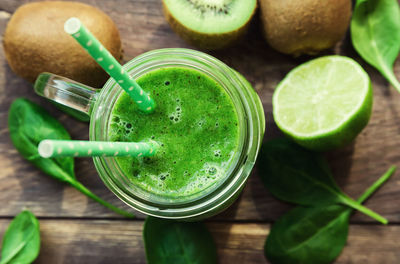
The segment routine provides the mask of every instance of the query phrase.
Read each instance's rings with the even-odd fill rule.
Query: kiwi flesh
[[[351,16],[351,0],[260,0],[260,12],[265,38],[271,47],[283,53],[290,54],[297,56],[304,54],[314,55],[320,51],[333,47],[339,41],[343,38],[348,28]]]
[[[247,31],[250,22],[255,12],[257,5],[257,0],[163,0],[164,11],[165,17],[175,32],[182,38],[189,43],[200,48],[210,50],[221,49],[232,45],[242,38]]]
[[[101,87],[108,78],[107,74],[73,38],[64,32],[63,26],[65,21],[71,17],[78,17],[85,25],[111,53],[118,60],[122,60],[122,51],[119,31],[110,17],[98,9],[86,4],[74,2],[48,1],[25,4],[19,7],[8,22],[3,39],[3,45],[7,61],[12,69],[16,74],[33,83],[39,74],[43,72],[49,72],[63,76],[94,87]]]

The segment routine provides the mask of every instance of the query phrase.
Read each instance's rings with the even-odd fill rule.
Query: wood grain
[[[142,235],[143,221],[123,221],[115,220],[111,221],[99,220],[41,220],[40,221],[41,239],[41,251],[36,264],[58,263],[81,264],[86,263],[104,263],[133,264],[146,263]],[[216,242],[220,264],[242,263],[251,264],[268,263],[263,254],[264,243],[270,227],[268,224],[250,223],[227,223],[209,222],[207,224]],[[400,258],[399,248],[400,244],[400,226],[377,226],[372,229],[370,225],[351,225],[347,245],[335,264],[359,263],[368,264],[396,264]],[[8,220],[0,220],[0,236],[2,236],[5,229],[9,222]]]
[[[6,123],[8,106],[16,98],[22,96],[30,98],[52,112],[68,129],[74,139],[88,139],[88,125],[77,121],[63,114],[46,101],[35,95],[30,84],[15,75],[7,65],[3,51],[0,51],[0,163],[3,169],[0,173],[0,201],[9,200],[0,209],[0,216],[13,216],[23,207],[28,207],[39,216],[97,217],[119,217],[101,206],[87,199],[69,187],[58,183],[43,174],[21,158],[11,144]],[[373,69],[360,60],[352,48],[348,36],[334,50],[325,52],[351,56],[360,62],[370,74],[374,88],[374,106],[372,118],[368,126],[351,146],[326,154],[341,188],[355,198],[392,164],[400,165],[400,103],[400,95],[388,86],[387,82]],[[267,120],[265,140],[281,135],[273,121],[272,116],[271,96],[276,85],[290,69],[309,58],[294,59],[271,50],[259,34],[259,26],[255,20],[246,41],[233,48],[218,52],[210,53],[240,72],[251,82],[262,99]],[[157,0],[136,1],[120,0],[117,5],[110,1],[91,1],[85,1],[108,13],[116,23],[121,32],[125,54],[125,61],[149,50],[168,47],[184,47],[194,48],[186,44],[174,34],[164,20],[161,10],[161,3]],[[218,217],[219,219],[256,220],[273,221],[289,207],[271,197],[260,182],[256,167],[239,201],[227,211]],[[366,205],[372,209],[377,211],[393,222],[400,222],[400,174],[396,174]],[[123,205],[104,186],[97,175],[92,162],[88,159],[79,159],[76,163],[76,173],[78,178],[93,191],[105,199],[118,205]],[[0,6],[0,33],[3,33],[9,16],[18,6],[28,1],[20,1],[2,0]],[[373,220],[357,213],[352,219],[353,222],[369,222]],[[397,62],[395,71],[400,72],[400,66]]]
[[[41,218],[42,248],[37,263],[146,263],[141,236],[142,220],[127,221],[87,198],[72,188],[57,182],[45,175],[21,158],[10,142],[7,126],[8,107],[15,98],[24,96],[44,106],[66,126],[74,139],[88,139],[88,125],[77,121],[56,109],[47,101],[35,95],[31,85],[14,74],[8,66],[2,49],[0,49],[0,164],[1,168],[0,175],[0,238],[5,231],[11,217],[17,214],[23,208],[28,208]],[[339,54],[349,56],[360,62],[370,75],[374,89],[374,105],[372,118],[368,126],[351,146],[325,154],[339,184],[350,196],[357,197],[392,164],[400,165],[400,96],[376,71],[361,60],[352,47],[348,35],[344,40],[326,54]],[[267,263],[263,255],[263,246],[270,224],[291,206],[273,198],[262,185],[256,165],[245,189],[236,203],[208,223],[218,246],[219,263]],[[389,219],[392,225],[386,226],[376,225],[372,220],[357,213],[352,218],[348,244],[336,263],[391,264],[400,263],[400,200],[400,173],[396,174],[365,204]],[[295,59],[278,53],[269,48],[261,36],[258,22],[255,20],[245,41],[234,48],[210,53],[243,74],[253,85],[263,102],[267,123],[265,141],[282,135],[273,122],[271,99],[275,86],[295,66],[311,58],[305,57]],[[160,48],[177,47],[192,48],[173,33],[163,18],[160,0],[120,0],[116,1],[96,0],[81,1],[95,6],[110,15],[120,29],[126,61],[144,52]],[[124,206],[104,185],[97,175],[90,159],[79,159],[76,163],[76,174],[78,179],[91,190],[106,200],[120,206]],[[2,37],[8,20],[16,8],[30,0],[0,0],[0,34]],[[395,73],[400,78],[400,63],[398,59],[395,66]]]

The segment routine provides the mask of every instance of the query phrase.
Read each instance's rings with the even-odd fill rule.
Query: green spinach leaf
[[[333,180],[332,175],[326,162],[319,153],[310,151],[303,148],[286,138],[279,138],[268,142],[263,145],[260,155],[259,169],[262,180],[266,187],[273,195],[282,200],[293,203],[308,206],[323,206],[335,204],[343,204],[358,210],[382,223],[386,224],[387,220],[378,214],[361,205],[342,192]]]
[[[212,237],[208,230],[203,223],[197,222],[176,222],[176,221],[160,219],[152,217],[148,217],[146,220],[144,225],[143,236],[148,264],[168,264],[172,263],[177,264],[212,264],[217,262],[217,258],[216,247]]]
[[[293,209],[284,215],[274,223],[265,244],[264,249],[265,256],[274,264],[306,264],[310,263],[317,264],[331,263],[339,255],[346,243],[348,234],[349,218],[353,208],[341,205],[328,205],[330,206],[312,207],[307,207],[299,206]],[[379,187],[391,177],[395,171],[395,167],[393,166],[369,188],[364,193],[357,201],[360,204],[373,194]]]
[[[72,157],[46,159],[39,156],[37,146],[42,139],[71,139],[68,133],[62,125],[42,108],[26,99],[20,98],[14,101],[10,107],[8,121],[10,136],[13,143],[22,156],[46,173],[56,178],[61,181],[71,183],[75,181],[74,168],[74,161]]]
[[[63,126],[43,108],[24,98],[18,98],[12,104],[9,110],[8,123],[11,140],[15,147],[23,157],[47,174],[60,181],[68,183],[89,197],[115,212],[128,217],[134,217],[131,213],[126,212],[106,202],[94,194],[79,182],[76,178],[74,172],[74,159],[71,157],[47,158],[42,158],[38,153],[38,144],[45,139],[62,139],[67,140],[71,137]]]
[[[35,216],[31,212],[27,211],[23,211],[13,219],[4,235],[1,253],[2,258],[1,259],[0,264],[13,264],[11,263],[25,264],[32,263],[37,257],[39,253],[40,247],[40,238],[39,223]]]
[[[400,84],[396,78],[393,71],[393,65],[400,51],[400,10],[398,0],[357,0],[354,10],[351,22],[351,35],[353,46],[361,56],[365,60],[374,67],[400,92]]]
[[[315,264],[330,263],[339,255],[346,243],[348,231],[348,224],[350,213],[353,210],[346,206],[336,205],[331,205],[324,207],[305,207],[299,206],[293,209],[284,215],[274,223],[268,236],[264,247],[265,255],[272,264],[298,264],[302,263],[306,264],[311,263]]]

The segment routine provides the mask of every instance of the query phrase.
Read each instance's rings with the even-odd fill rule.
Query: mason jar
[[[132,78],[137,79],[145,74],[158,69],[168,67],[176,67],[192,69],[207,75],[221,86],[229,96],[235,108],[238,117],[239,135],[239,145],[227,173],[217,182],[213,186],[200,191],[194,195],[172,199],[157,195],[135,186],[123,172],[114,157],[94,157],[93,160],[98,174],[107,187],[119,198],[133,208],[147,215],[162,218],[193,221],[212,216],[224,210],[236,200],[245,184],[255,163],[262,141],[265,129],[265,120],[263,108],[260,99],[247,80],[241,75],[216,58],[201,52],[188,49],[174,48],[172,49],[160,49],[147,52],[131,60],[123,66],[124,70],[129,73]],[[38,94],[69,108],[81,115],[88,115],[90,119],[89,139],[95,141],[110,141],[108,130],[111,119],[111,113],[120,95],[124,92],[113,78],[109,79],[101,90],[95,89],[68,79],[48,73],[43,73],[38,78],[35,84],[35,90]]]

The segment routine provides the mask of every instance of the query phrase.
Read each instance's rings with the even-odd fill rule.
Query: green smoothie
[[[155,157],[147,158],[117,157],[117,164],[134,185],[151,194],[171,199],[179,199],[202,194],[204,190],[215,187],[224,180],[238,150],[239,142],[239,134],[238,117],[234,106],[229,96],[221,86],[208,76],[198,71],[186,68],[170,67],[155,70],[145,74],[136,81],[155,101],[157,106],[153,114],[144,114],[138,110],[136,105],[126,93],[122,93],[118,99],[112,111],[111,120],[109,124],[109,139],[113,141],[131,141],[136,142],[154,140],[162,145]]]

